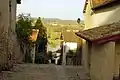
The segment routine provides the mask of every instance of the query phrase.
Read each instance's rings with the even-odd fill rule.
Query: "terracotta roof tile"
[[[120,34],[120,21],[118,22],[117,22],[110,24],[98,27],[97,27],[90,29],[78,32],[75,34],[78,35],[80,37],[81,37],[87,40],[92,41],[100,39],[107,37],[116,35]]]

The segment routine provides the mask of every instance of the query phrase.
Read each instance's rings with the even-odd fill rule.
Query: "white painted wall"
[[[63,51],[63,65],[66,65],[66,55],[69,50],[77,49],[77,43],[71,42],[67,42],[65,43],[64,41],[63,46],[64,46]]]
[[[70,50],[76,49],[77,47],[77,43],[71,42],[66,42],[66,46],[68,46]]]

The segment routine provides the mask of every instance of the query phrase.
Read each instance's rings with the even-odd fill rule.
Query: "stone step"
[[[76,75],[79,79],[80,80],[90,80],[90,77],[89,77],[83,73],[78,73],[77,71]]]

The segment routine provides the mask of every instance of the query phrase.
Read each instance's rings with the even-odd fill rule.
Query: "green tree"
[[[36,59],[35,62],[38,63],[47,63],[47,62],[46,58],[47,60],[46,56],[47,56],[46,52],[47,38],[47,33],[45,32],[47,32],[46,28],[43,24],[40,17],[39,17],[36,22],[35,25],[34,29],[35,28],[40,30],[39,31],[36,43],[36,56],[35,54]]]
[[[35,28],[39,29],[39,37],[45,37],[43,38],[47,37],[47,32],[46,34],[47,30],[45,26],[44,26],[42,22],[40,17],[39,17],[36,22],[35,24]]]
[[[32,29],[33,28],[31,23],[32,23],[31,17],[30,14],[28,14],[25,16],[24,14],[21,14],[18,16],[18,20],[16,24],[16,32],[19,39],[24,42],[29,42],[29,37],[31,33]]]
[[[18,17],[18,19],[16,23],[16,31],[18,39],[20,44],[21,50],[23,53],[24,58],[25,56],[24,61],[27,62],[31,62],[31,58],[29,52],[30,46],[31,48],[32,43],[33,42],[29,41],[29,37],[32,31],[33,26],[32,28],[32,22],[30,14],[24,15],[25,14],[20,14]]]
[[[38,53],[45,51],[46,51],[47,39],[47,30],[45,26],[43,24],[40,17],[39,17],[36,22],[35,24],[35,28],[40,30],[39,31],[37,42],[37,49]]]

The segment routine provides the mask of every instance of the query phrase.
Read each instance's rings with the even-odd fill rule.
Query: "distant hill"
[[[52,23],[56,23],[64,25],[70,25],[68,24],[72,25],[76,25],[77,24],[77,20],[64,20],[57,18],[42,18],[43,23],[46,24]],[[37,20],[37,18],[36,17],[32,17],[33,20]],[[84,23],[84,21],[81,21],[81,23]],[[18,15],[17,18],[18,20]]]
[[[44,18],[42,19],[43,23],[47,24],[52,23],[56,23],[66,25],[72,24],[70,25],[76,25],[77,24],[77,20],[64,20],[56,18]],[[38,18],[32,18],[36,20]],[[82,23],[84,22],[82,21],[81,21]]]
[[[42,21],[45,23],[56,23],[65,25],[72,24],[76,24],[76,21],[74,20],[67,20],[55,19],[43,19]]]

